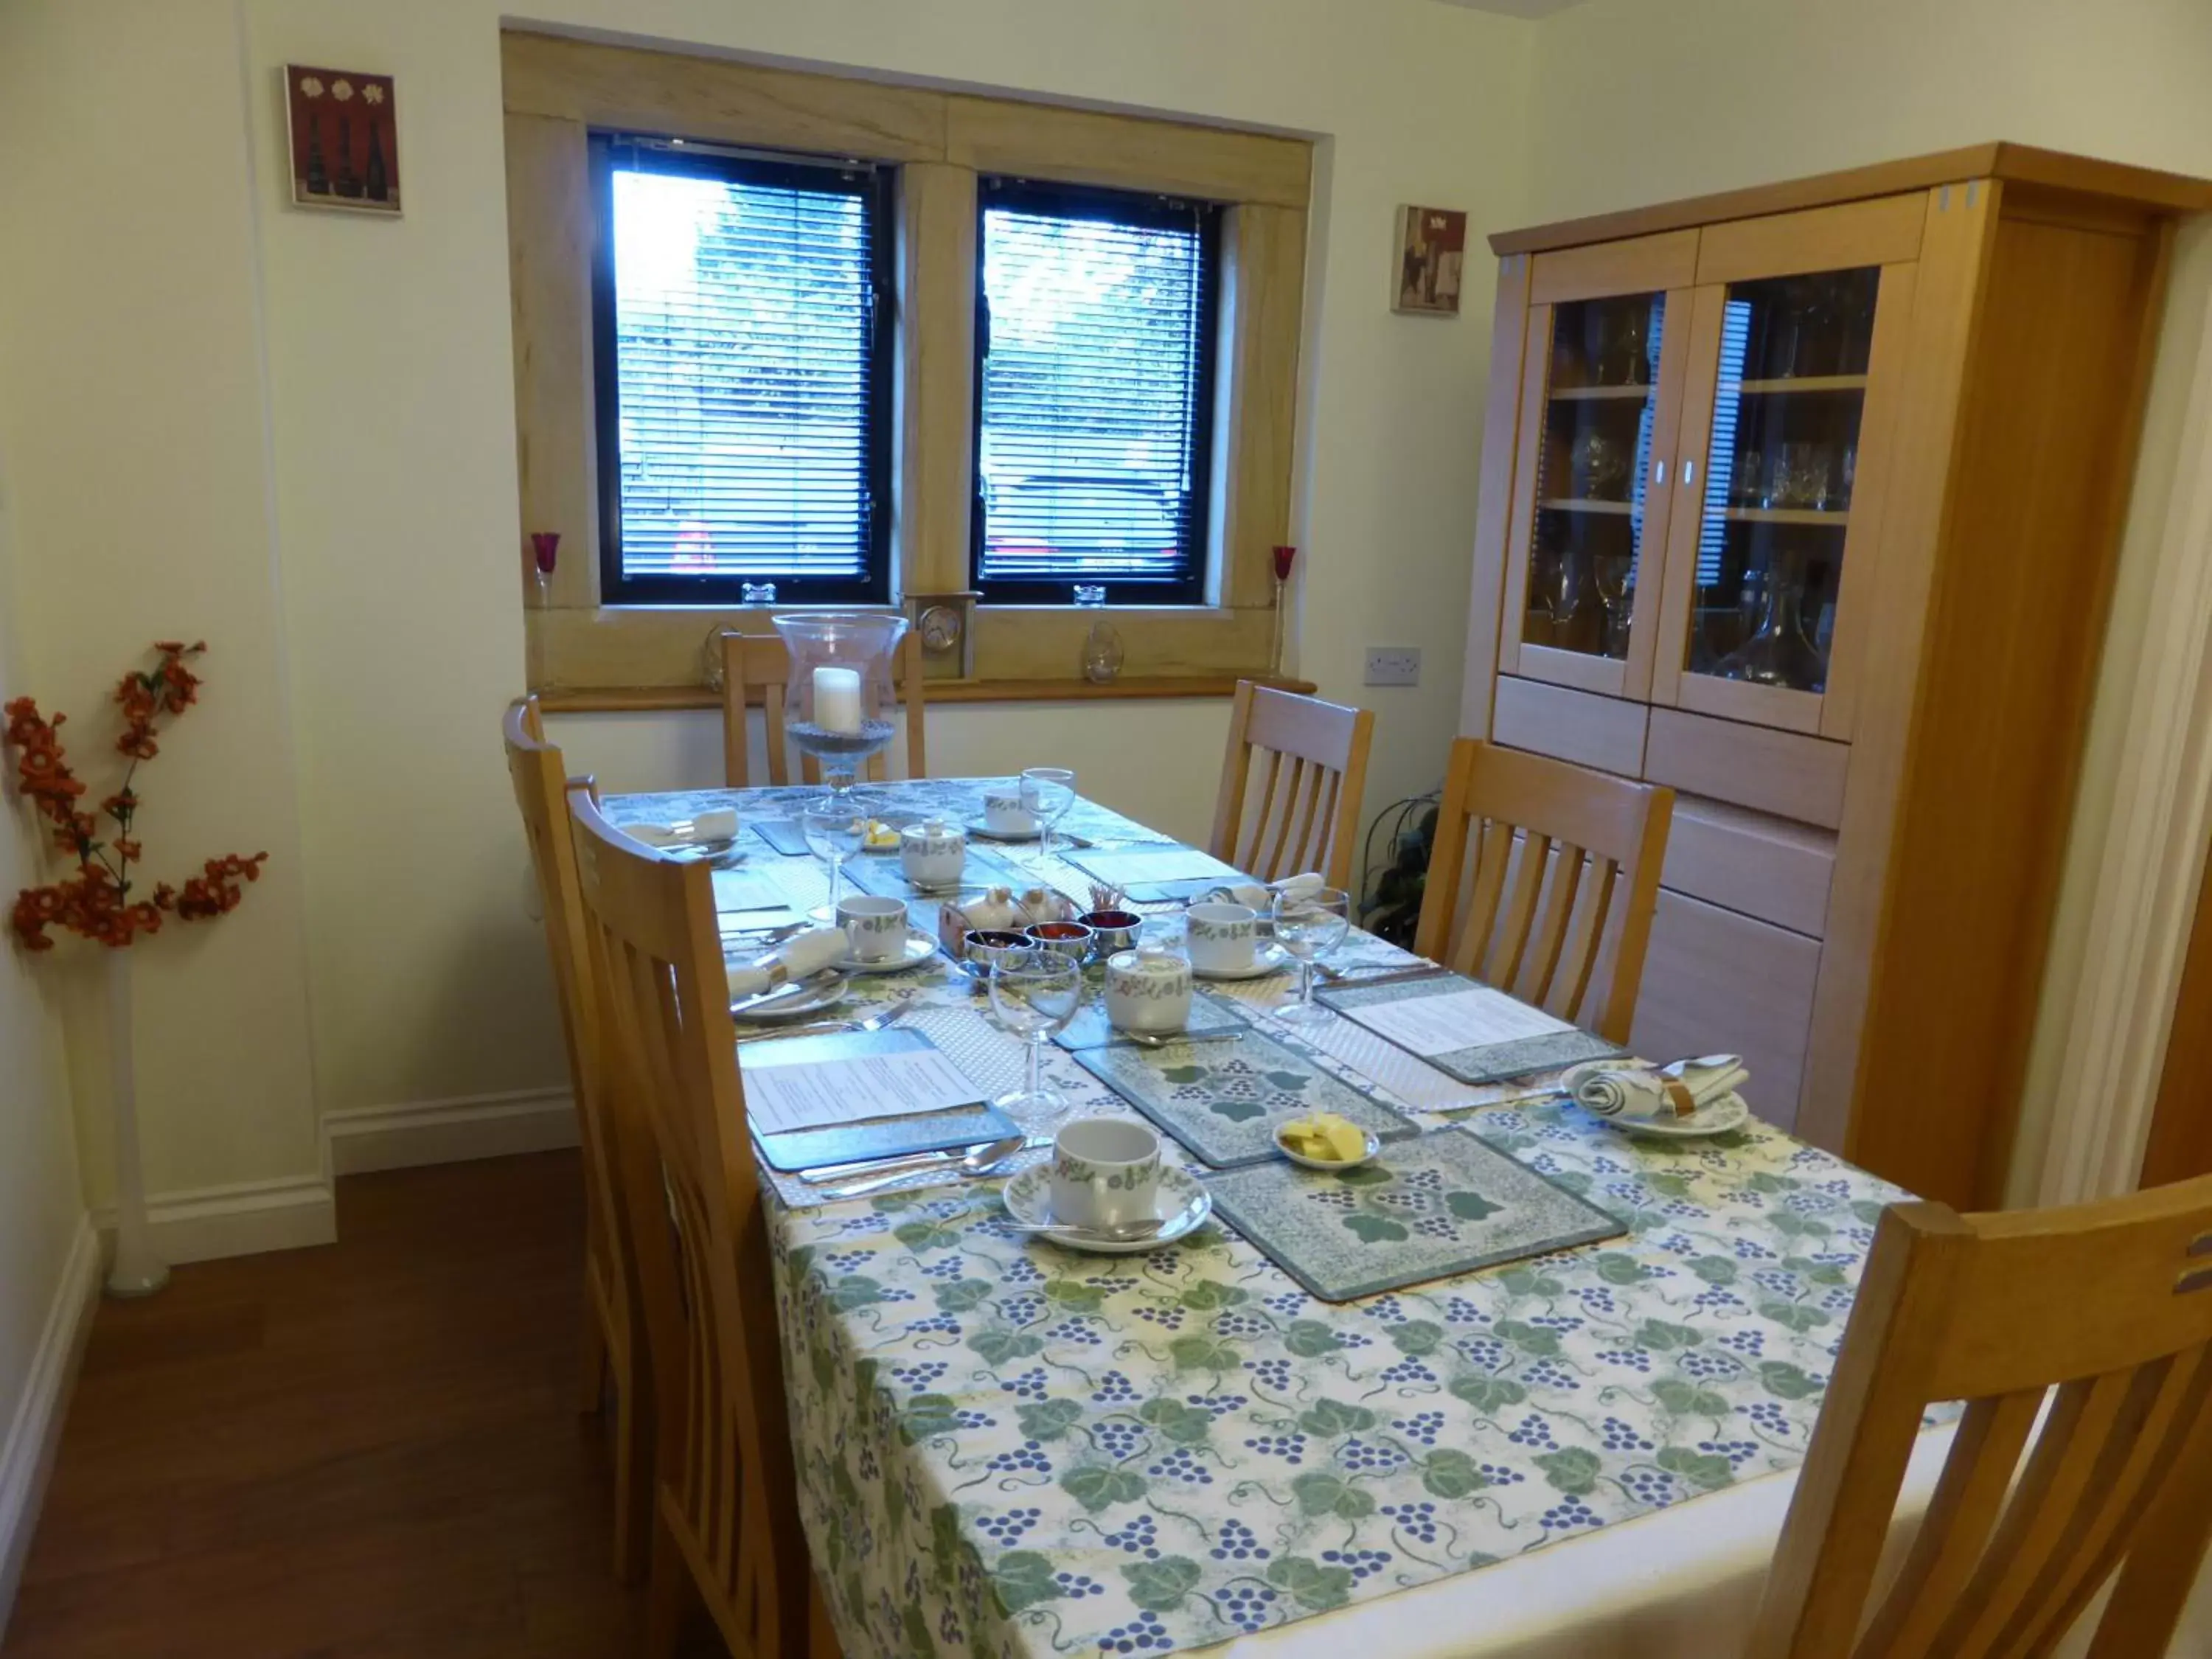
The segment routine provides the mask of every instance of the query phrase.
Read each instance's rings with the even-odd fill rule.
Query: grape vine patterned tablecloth
[[[1704,1144],[1630,1142],[1564,1105],[1480,1112],[1475,1132],[1621,1219],[1625,1240],[1340,1307],[1316,1302],[1243,1241],[1215,1227],[1179,1248],[1118,1259],[1075,1255],[1009,1233],[993,1188],[900,1194],[873,1204],[774,1212],[803,1517],[848,1658],[1166,1652],[1190,1649],[1458,1572],[1801,1462],[1880,1206],[1901,1195],[1888,1185],[1763,1126]]]

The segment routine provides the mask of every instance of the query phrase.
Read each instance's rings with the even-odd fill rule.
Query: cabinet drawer
[[[1849,745],[1796,733],[1661,708],[1651,711],[1642,775],[1648,781],[1671,785],[1678,789],[1834,830],[1841,823]]]
[[[1630,1043],[1638,1054],[1657,1061],[1711,1053],[1740,1053],[1752,1074],[1743,1095],[1759,1116],[1786,1129],[1796,1121],[1820,953],[1820,942],[1662,889],[1660,894]]]
[[[1501,675],[1498,682],[1492,734],[1496,742],[1631,778],[1638,777],[1643,767],[1646,726],[1650,710],[1644,705]]]
[[[1836,838],[1824,830],[1698,796],[1680,794],[1677,798],[1662,877],[1665,887],[1814,938],[1824,937]]]

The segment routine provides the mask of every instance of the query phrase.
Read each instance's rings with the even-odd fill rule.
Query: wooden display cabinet
[[[2175,218],[2212,208],[2212,182],[1998,143],[1756,190],[1502,234],[1462,732],[1674,787],[1681,792],[1633,1039],[1645,1053],[1743,1052],[1760,1113],[1920,1194],[1966,1206],[1995,1202],[2007,1168]]]

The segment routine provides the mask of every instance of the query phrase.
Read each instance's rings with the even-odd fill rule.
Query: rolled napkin
[[[827,927],[811,929],[788,939],[780,947],[749,963],[726,965],[728,994],[732,1000],[757,995],[834,965],[844,958],[849,948],[847,933],[840,927]]]
[[[1577,1103],[1598,1116],[1652,1119],[1687,1116],[1739,1089],[1750,1076],[1737,1055],[1712,1055],[1682,1060],[1658,1068],[1594,1061],[1569,1068],[1562,1076],[1562,1085]]]
[[[698,814],[695,818],[664,823],[634,823],[618,826],[623,834],[651,848],[664,848],[733,839],[738,832],[738,816],[734,809],[717,809]]]
[[[1205,896],[1209,901],[1242,904],[1266,916],[1277,894],[1301,897],[1326,885],[1322,876],[1316,872],[1302,872],[1265,885],[1257,883],[1223,884],[1210,890]]]

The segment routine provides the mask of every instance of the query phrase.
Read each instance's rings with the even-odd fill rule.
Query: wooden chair
[[[1416,951],[1624,1044],[1632,1025],[1672,816],[1674,793],[1464,738],[1451,750],[1415,942]]]
[[[805,1659],[810,1645],[811,1577],[806,1543],[797,1514],[794,1467],[785,1404],[769,1243],[739,1080],[708,870],[702,863],[671,859],[629,840],[609,825],[586,794],[570,798],[577,861],[605,1030],[622,1097],[658,1155],[626,1157],[622,1164],[660,1414],[657,1505],[648,1597],[647,1653],[660,1659],[674,1652],[687,1607],[702,1600],[732,1652],[749,1659]]]
[[[791,782],[785,724],[786,689],[789,673],[788,650],[781,638],[724,631],[720,636],[726,787],[736,789],[753,786],[745,708],[753,702],[763,707],[768,783],[780,787]],[[925,741],[923,655],[920,636],[910,629],[902,638],[893,665],[894,690],[905,711],[903,738],[904,777],[913,780],[927,776]],[[868,759],[866,776],[875,781],[886,779],[885,751]],[[809,783],[820,781],[819,764],[811,757],[801,757],[801,779]],[[888,713],[874,702],[880,689],[871,687],[871,716]]]
[[[2212,1176],[2107,1201],[2044,1211],[1962,1216],[1937,1203],[1896,1205],[1884,1214],[1789,1515],[1749,1649],[1750,1659],[1984,1659],[2048,1655],[2116,1569],[2118,1584],[2097,1627],[2090,1659],[2154,1659],[2166,1652],[2212,1531]],[[1899,1574],[1862,1636],[1862,1620],[1900,1483],[1929,1401],[1968,1401],[1930,1507]]]
[[[600,1073],[598,1000],[592,990],[583,910],[565,795],[570,789],[588,790],[589,779],[568,780],[560,749],[545,742],[537,699],[528,696],[511,707],[502,722],[507,763],[538,880],[578,1115],[586,1198],[585,1310],[580,1403],[586,1414],[601,1413],[612,1390],[616,1500],[614,1532],[617,1574],[626,1583],[643,1576],[651,1533],[654,1407],[642,1329],[639,1328],[635,1257],[617,1175],[619,1136]]]
[[[1373,714],[1239,680],[1237,687],[1216,816],[1208,851],[1262,882],[1316,869],[1332,887],[1349,888],[1374,720]],[[1255,777],[1261,793],[1248,824],[1243,811]],[[1287,780],[1282,775],[1285,757],[1291,761]]]

